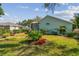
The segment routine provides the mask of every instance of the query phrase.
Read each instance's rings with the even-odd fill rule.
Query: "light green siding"
[[[64,26],[66,26],[66,32],[72,32],[72,23],[71,23],[61,20],[60,19],[47,16],[48,17],[46,17],[39,22],[39,29],[47,30],[56,31],[56,29],[63,25]]]

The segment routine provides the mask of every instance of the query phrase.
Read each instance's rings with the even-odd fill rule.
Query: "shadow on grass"
[[[3,52],[0,52],[0,56],[2,56],[8,52],[8,50],[3,50]]]
[[[34,41],[32,40],[24,40],[18,43],[25,44],[30,44]]]
[[[15,47],[20,46],[20,44],[0,44],[0,48],[4,48]]]

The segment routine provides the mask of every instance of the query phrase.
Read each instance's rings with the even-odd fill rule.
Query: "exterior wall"
[[[10,27],[10,30],[18,30],[20,28],[18,27]]]
[[[31,29],[35,30],[39,30],[39,24],[37,23],[32,23],[31,25]]]
[[[53,31],[51,30],[56,31],[56,29],[63,25],[64,26],[66,26],[66,32],[72,32],[72,24],[65,21],[62,21],[62,20],[50,17],[46,17],[40,21],[39,25],[39,29],[47,30],[51,31]],[[45,24],[50,23],[47,25]]]

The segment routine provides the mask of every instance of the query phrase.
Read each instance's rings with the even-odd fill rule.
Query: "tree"
[[[37,16],[32,20],[39,22],[41,19],[39,16]]]
[[[73,21],[72,19],[73,25],[73,29],[78,28],[79,28],[79,14],[75,14]]]
[[[46,3],[45,2],[44,7],[52,11],[53,14],[56,7],[57,6],[61,4],[58,3]]]
[[[21,25],[26,26],[30,26],[30,24],[34,21],[39,22],[41,18],[38,16],[37,16],[33,19],[23,20],[23,21],[18,23]]]
[[[2,4],[0,4],[0,16],[4,15],[4,12],[2,8]]]

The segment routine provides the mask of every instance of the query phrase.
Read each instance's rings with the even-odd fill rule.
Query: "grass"
[[[43,35],[42,37],[46,39],[50,42],[52,43],[47,43],[47,44],[43,46],[34,45],[20,44],[22,43],[18,43],[27,39],[28,35],[23,33],[18,33],[20,34],[16,34],[15,36],[9,36],[5,39],[4,40],[0,40],[0,56],[52,56],[56,55],[54,56],[67,55],[72,55],[70,56],[75,55],[79,55],[78,50],[79,52],[79,50],[78,46],[79,48],[78,43],[75,39],[62,36],[50,35]],[[65,48],[67,49],[60,48],[62,49],[58,48],[63,46],[67,47]],[[76,48],[77,46],[77,50]]]
[[[56,44],[56,45],[65,46],[69,48],[74,48],[78,46],[78,43],[75,39],[67,37],[62,36],[50,35],[45,35],[42,37],[47,39],[47,40],[52,42]]]

